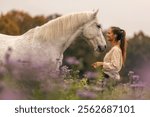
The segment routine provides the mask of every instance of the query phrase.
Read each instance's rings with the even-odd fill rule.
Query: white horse
[[[6,53],[11,53],[10,57],[8,58],[12,61],[15,61],[15,64],[19,63],[24,63],[28,62],[41,65],[47,64],[48,65],[53,69],[57,69],[61,65],[64,51],[71,45],[71,43],[77,39],[77,37],[82,35],[87,42],[88,42],[93,46],[94,50],[101,51],[103,51],[106,47],[106,42],[102,33],[102,31],[99,21],[98,23],[97,15],[98,11],[94,12],[90,11],[92,12],[83,12],[75,13],[63,16],[56,19],[52,20],[45,24],[41,26],[31,29],[27,32],[22,35],[18,36],[10,36],[2,34],[0,34],[0,63],[1,63],[5,64],[6,60]]]

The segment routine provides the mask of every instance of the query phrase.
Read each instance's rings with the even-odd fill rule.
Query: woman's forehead
[[[112,32],[112,29],[110,28],[109,27],[108,32]]]

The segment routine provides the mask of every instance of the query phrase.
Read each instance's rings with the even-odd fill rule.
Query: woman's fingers
[[[97,63],[93,63],[92,65],[95,69],[97,67]]]

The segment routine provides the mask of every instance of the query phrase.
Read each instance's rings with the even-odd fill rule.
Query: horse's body
[[[59,67],[62,62],[63,57],[63,53],[77,37],[81,35],[92,45],[95,50],[104,50],[106,46],[106,44],[105,40],[103,36],[96,17],[97,13],[98,12],[81,12],[83,13],[78,13],[72,14],[58,18],[47,23],[39,27],[34,28],[30,30],[22,35],[18,36],[10,36],[2,34],[0,34],[0,63],[4,63],[5,64],[7,58],[6,54],[8,53],[10,54],[9,59],[10,60],[15,62],[15,64],[26,63],[32,63],[40,65],[48,65],[53,69],[55,69]]]

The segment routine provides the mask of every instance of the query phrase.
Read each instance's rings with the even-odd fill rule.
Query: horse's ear
[[[95,10],[97,11],[94,11],[93,18],[97,18],[96,17],[99,11],[99,9]]]

